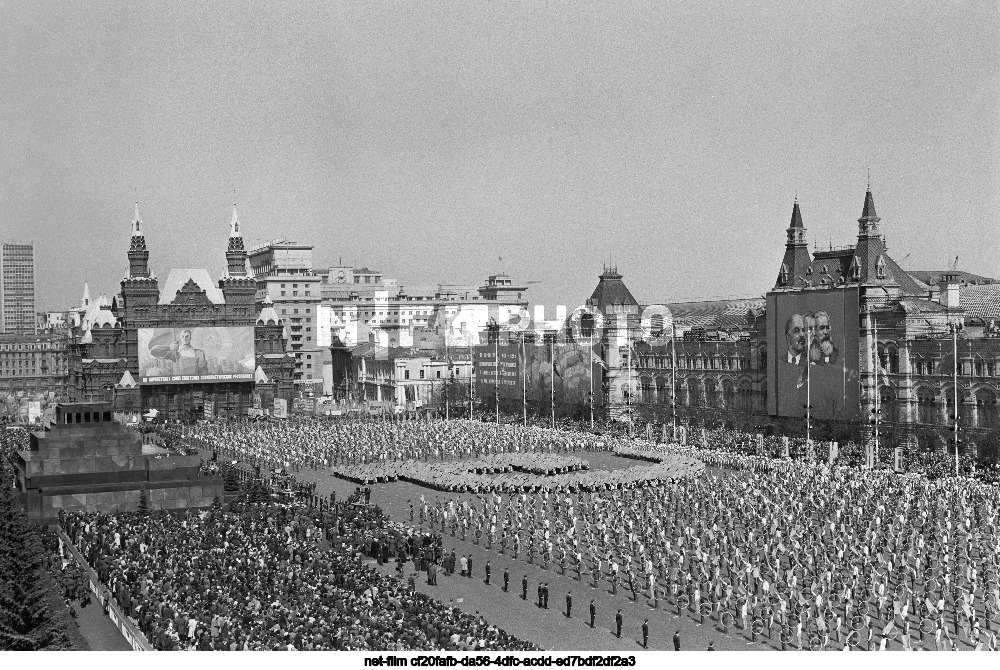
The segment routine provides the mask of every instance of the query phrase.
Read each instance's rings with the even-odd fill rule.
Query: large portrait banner
[[[230,381],[252,381],[255,368],[254,330],[251,326],[238,327],[142,328],[138,330],[139,371],[141,383],[184,383]]]
[[[857,288],[837,288],[771,293],[767,295],[768,341],[768,413],[773,416],[804,417],[808,403],[811,417],[828,420],[847,420],[857,418],[859,411],[859,342],[860,320]]]

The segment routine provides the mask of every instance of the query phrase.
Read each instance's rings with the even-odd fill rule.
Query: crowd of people
[[[570,454],[589,451],[611,451],[616,439],[600,435],[510,424],[488,424],[478,421],[372,421],[309,419],[297,419],[284,422],[226,422],[204,423],[184,428],[183,443],[220,454],[225,457],[270,468],[286,468],[296,471],[306,468],[321,469],[407,461],[437,462],[472,459],[495,454]]]
[[[725,474],[597,492],[544,491],[540,493],[446,498],[422,504],[419,520],[508,556],[555,569],[590,585],[647,600],[657,606],[671,604],[700,618],[706,615],[799,648],[886,647],[952,649],[961,643],[976,648],[996,649],[1000,547],[997,526],[1000,509],[995,488],[964,479],[930,481],[921,477],[784,459],[777,467],[753,467],[753,478]],[[727,457],[727,452],[698,450],[700,456]]]
[[[648,458],[656,464],[613,470],[589,470],[586,462],[578,458],[548,454],[495,454],[479,458],[444,462],[396,461],[365,465],[351,465],[332,468],[333,474],[350,481],[364,484],[402,480],[419,484],[431,489],[451,492],[530,491],[563,488],[570,490],[600,490],[613,487],[632,486],[644,481],[665,481],[697,476],[704,468],[704,464],[693,455],[676,452],[657,452],[657,456]]]
[[[325,525],[309,515],[290,513],[281,508],[251,507],[234,512],[220,510],[188,515],[161,514],[63,515],[60,525],[95,570],[124,612],[135,620],[152,645],[158,650],[417,650],[514,650],[535,648],[488,623],[415,592],[397,577],[383,575],[361,562],[360,547],[371,549],[373,534],[385,530],[378,508],[338,503],[328,509],[334,518]],[[336,540],[334,547],[327,546],[325,536]]]
[[[996,649],[1000,587],[1000,506],[996,488],[969,478],[923,476],[846,466],[795,446],[787,450],[781,440],[728,431],[710,431],[689,436],[686,445],[632,439],[622,430],[602,434],[473,421],[403,422],[299,420],[277,423],[209,423],[187,428],[177,444],[283,474],[309,468],[326,470],[364,484],[405,478],[445,494],[410,507],[410,524],[391,521],[366,496],[329,505],[322,518],[281,507],[244,505],[231,511],[181,515],[67,515],[61,523],[115,597],[159,649],[525,649],[531,646],[473,617],[421,595],[400,576],[385,576],[362,564],[361,553],[383,562],[412,560],[434,583],[438,567],[453,573],[459,560],[443,551],[441,536],[450,534],[509,557],[550,568],[592,587],[739,628],[796,648]],[[609,452],[650,463],[620,470],[589,470],[584,452]]]

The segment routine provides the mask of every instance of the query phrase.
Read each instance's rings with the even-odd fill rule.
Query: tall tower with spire
[[[227,274],[231,277],[247,277],[246,266],[247,254],[244,245],[236,204],[234,203],[233,208],[229,241],[226,253],[227,263]]]
[[[790,226],[786,230],[787,236],[785,253],[779,271],[775,288],[794,288],[808,286],[807,274],[812,261],[805,236],[806,230],[804,226],[799,204],[797,198],[793,204]]]
[[[256,283],[254,279],[248,276],[246,268],[248,254],[245,249],[236,204],[234,202],[230,228],[230,234],[226,253],[227,265],[227,271],[226,276],[219,280],[219,286],[224,296],[227,305],[232,306],[233,312],[239,316],[247,316],[255,313],[254,306],[256,290]]]
[[[861,287],[861,303],[874,301],[881,304],[888,298],[898,296],[900,292],[900,277],[895,276],[897,271],[902,272],[894,262],[888,257],[885,243],[878,224],[881,220],[876,213],[873,196],[869,185],[866,191],[862,214],[858,221],[858,237],[851,271],[852,277]]]
[[[150,275],[148,261],[149,255],[142,227],[142,223],[139,213],[138,204],[136,201],[135,206],[134,215],[131,227],[131,240],[128,255],[130,265],[129,274],[130,278],[148,278]]]

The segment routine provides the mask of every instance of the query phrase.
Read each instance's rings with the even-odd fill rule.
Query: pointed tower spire
[[[139,210],[137,201],[136,200],[133,220],[131,226],[131,237],[128,255],[130,267],[129,277],[143,277],[148,278],[150,275],[148,265],[149,254],[142,228],[142,222],[139,215]]]
[[[791,287],[807,285],[805,277],[812,260],[805,235],[806,231],[796,193],[789,226],[786,230],[786,251],[778,275],[776,287]]]
[[[89,283],[85,281],[84,291],[81,300],[81,308],[85,309],[89,306],[91,298],[90,299]]]
[[[245,249],[241,231],[241,227],[235,201],[234,201],[231,223],[231,228],[228,246],[226,254],[228,275],[232,277],[247,277],[246,266],[247,254]]]
[[[230,237],[242,237],[240,230],[240,226],[236,203],[234,201],[231,222],[231,228]]]
[[[859,236],[880,236],[880,232],[877,224],[881,221],[877,215],[871,190],[869,185],[866,191],[862,215],[858,220],[859,226]]]
[[[133,236],[142,235],[142,222],[139,213],[138,203],[136,200],[135,205],[133,220],[133,225],[132,232]]]

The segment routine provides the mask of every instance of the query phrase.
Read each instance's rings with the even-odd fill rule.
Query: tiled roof
[[[158,304],[163,305],[171,304],[176,297],[177,292],[191,279],[200,289],[204,290],[209,301],[215,304],[221,304],[225,302],[223,294],[205,269],[171,269],[160,292]]]
[[[933,313],[947,311],[946,308],[937,302],[925,299],[915,298],[905,298],[899,302],[906,313]]]
[[[966,318],[995,319],[1000,318],[1000,284],[973,284],[960,287],[960,305],[965,310]]]
[[[926,296],[927,292],[926,288],[912,277],[909,273],[902,269],[888,254],[884,254],[887,269],[898,283],[903,295],[910,296]]]
[[[387,356],[388,350],[387,348],[377,343],[363,343],[354,347],[351,351],[353,357],[384,358]]]
[[[617,305],[638,306],[638,302],[631,293],[622,280],[622,276],[613,270],[605,270],[588,303],[603,312],[606,306]]]
[[[135,388],[137,384],[131,374],[127,369],[123,374],[122,377],[117,386],[125,388]]]
[[[678,329],[686,329],[698,327],[708,330],[737,328],[746,326],[748,312],[752,311],[756,313],[765,308],[765,300],[761,298],[747,298],[743,299],[671,303],[665,305],[670,311]]]
[[[862,219],[878,219],[875,208],[872,194],[870,188],[866,192],[862,215],[861,216]]]
[[[997,283],[996,279],[974,274],[969,272],[948,270],[934,271],[928,271],[908,271],[909,275],[918,281],[929,286],[936,285],[942,275],[958,275],[959,283],[972,284],[988,284]]]
[[[263,325],[269,325],[268,321],[273,322],[271,325],[280,325],[282,322],[271,303],[266,303],[258,314],[257,323]]]

